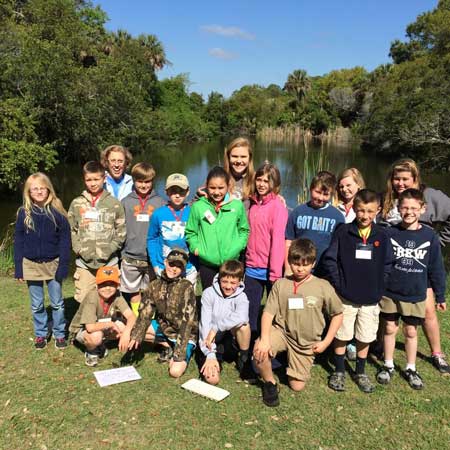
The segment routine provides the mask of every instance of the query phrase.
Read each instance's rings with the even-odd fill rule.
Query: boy
[[[126,227],[126,240],[122,252],[121,275],[121,291],[130,294],[130,306],[137,317],[141,297],[140,291],[146,288],[150,280],[149,268],[152,272],[152,270],[148,263],[146,248],[146,239],[150,220],[155,209],[161,207],[164,203],[163,199],[153,191],[153,181],[156,174],[152,165],[144,162],[133,165],[131,172],[134,184],[134,190],[121,201],[125,211]],[[151,273],[153,279],[156,276]]]
[[[201,315],[199,341],[201,350],[206,359],[200,370],[206,382],[217,386],[220,380],[220,367],[217,357],[218,345],[229,331],[236,340],[240,351],[237,365],[242,377],[245,368],[250,369],[249,351],[251,332],[249,322],[249,302],[245,293],[243,280],[244,272],[244,267],[242,263],[236,260],[230,260],[225,262],[220,266],[218,275],[214,278],[213,285],[203,292],[201,300]]]
[[[426,207],[422,191],[414,189],[407,189],[400,194],[398,200],[398,207],[402,220],[400,224],[388,230],[395,258],[392,264],[391,273],[386,288],[386,293],[381,302],[381,314],[385,321],[384,337],[383,341],[385,358],[384,365],[377,375],[377,381],[382,384],[386,384],[390,382],[394,374],[394,364],[393,360],[399,317],[403,322],[403,326],[407,364],[403,375],[413,389],[419,390],[423,388],[423,381],[416,369],[417,340],[417,326],[424,322],[427,286],[429,282],[436,296],[437,309],[446,311],[445,290],[446,276],[438,236],[432,229],[419,223],[420,216],[425,213]]]
[[[196,299],[193,286],[188,280],[182,278],[188,259],[188,254],[182,249],[176,249],[171,250],[164,262],[165,268],[160,278],[151,281],[147,288],[143,293],[137,321],[132,330],[129,350],[137,349],[143,340],[159,344],[164,347],[158,358],[159,362],[169,362],[169,375],[175,378],[182,376],[186,369],[194,350],[198,329],[198,323],[196,307]],[[156,318],[152,319],[155,312]]]
[[[295,239],[290,245],[288,259],[292,275],[278,280],[274,284],[267,301],[261,321],[261,338],[255,343],[254,358],[264,383],[263,388],[263,402],[268,406],[279,406],[278,390],[272,370],[271,361],[279,352],[287,351],[288,366],[287,373],[290,387],[295,391],[301,391],[310,377],[310,370],[314,360],[314,355],[322,353],[331,343],[342,322],[342,304],[331,285],[325,280],[316,277],[311,274],[316,260],[316,248],[310,239]],[[324,313],[331,317],[329,327],[324,339],[320,339],[325,326],[325,320]]]
[[[118,347],[120,351],[125,352],[128,348],[131,330],[136,320],[135,316],[124,299],[118,294],[118,288],[120,284],[118,268],[105,266],[98,269],[96,275],[97,292],[90,292],[80,306],[70,325],[69,330],[76,341],[86,347],[85,360],[86,365],[92,367],[97,365],[99,358],[105,357],[107,353],[104,343],[105,340],[119,340]]]
[[[71,227],[72,247],[76,257],[76,270],[74,274],[75,286],[75,293],[74,298],[81,303],[88,293],[96,291],[95,271],[103,265],[114,266],[118,265],[118,253],[124,243],[126,234],[124,210],[120,202],[111,196],[109,192],[103,189],[105,178],[105,171],[102,165],[96,161],[89,161],[83,167],[83,176],[86,189],[81,195],[73,200],[68,211],[68,219]]]
[[[380,204],[378,194],[370,189],[363,189],[356,194],[353,204],[356,217],[352,223],[341,225],[334,234],[330,246],[323,255],[323,268],[327,278],[331,283],[341,298],[343,305],[343,323],[336,335],[334,342],[335,361],[336,367],[335,372],[331,376],[328,384],[331,389],[338,391],[345,391],[345,354],[346,344],[355,337],[357,352],[355,381],[361,391],[365,393],[373,392],[374,386],[365,372],[365,367],[370,343],[375,341],[379,322],[379,303],[384,291],[384,282],[389,273],[392,260],[390,242],[384,230],[373,222],[380,210]]]
[[[185,201],[189,193],[189,182],[186,176],[177,172],[168,176],[165,188],[168,199],[168,203],[155,211],[151,219],[147,239],[147,248],[151,263],[156,274],[160,276],[164,268],[164,260],[172,248],[177,247],[185,249],[188,253],[188,249],[185,238],[185,228],[190,212],[190,208]],[[197,272],[195,267],[191,261],[187,261],[185,277],[194,285],[197,278]]]
[[[321,257],[323,253],[328,247],[331,241],[332,234],[338,225],[345,222],[343,215],[333,206],[329,202],[334,192],[335,183],[335,177],[328,172],[324,171],[316,175],[313,179],[310,186],[310,201],[304,204],[297,206],[289,215],[285,233],[286,255],[287,256],[291,243],[294,239],[301,238],[310,239],[316,247],[317,251],[317,261],[316,270],[320,269]],[[290,274],[288,258],[286,258],[285,265],[286,274]]]

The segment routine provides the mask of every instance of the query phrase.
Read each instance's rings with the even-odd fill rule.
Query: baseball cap
[[[179,173],[176,173],[169,175],[166,181],[166,185],[165,188],[166,190],[170,188],[171,187],[175,186],[179,187],[183,189],[189,189],[189,183],[188,178],[184,175]]]
[[[181,265],[183,269],[185,268],[188,261],[188,253],[184,250],[180,248],[175,248],[171,250],[167,256],[167,259],[168,263],[177,263]]]
[[[120,280],[119,279],[120,273],[118,267],[114,266],[103,266],[98,269],[96,273],[96,283],[97,285],[110,281],[114,282],[119,285],[120,284]]]

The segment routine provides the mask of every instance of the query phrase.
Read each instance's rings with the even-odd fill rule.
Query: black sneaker
[[[56,350],[57,349],[58,349],[62,350],[66,348],[67,348],[68,344],[65,338],[64,337],[62,338],[55,338],[54,342]]]
[[[330,377],[328,383],[329,388],[339,392],[345,391],[345,374],[341,372],[334,372]]]
[[[36,337],[34,341],[34,343],[35,349],[40,350],[44,349],[47,345],[47,339],[44,337]]]
[[[172,347],[164,347],[159,354],[157,358],[157,362],[161,363],[165,363],[170,361],[173,356],[173,351]]]
[[[356,374],[354,377],[355,382],[360,390],[365,393],[372,393],[375,389],[375,387],[368,376],[368,375],[364,373],[365,374]]]
[[[267,406],[271,407],[275,407],[279,405],[278,387],[277,384],[275,384],[271,382],[264,382],[262,390],[263,392],[263,403]]]
[[[450,366],[447,362],[445,358],[445,355],[441,353],[441,354],[436,355],[432,355],[431,359],[432,361],[433,366],[443,375],[448,376],[450,375]]]
[[[389,384],[393,377],[395,372],[394,368],[389,368],[385,366],[382,366],[378,372],[376,376],[378,383],[383,384]]]
[[[414,371],[410,369],[406,369],[403,374],[405,378],[412,389],[419,390],[423,389],[424,385],[422,378],[420,376],[417,371]]]

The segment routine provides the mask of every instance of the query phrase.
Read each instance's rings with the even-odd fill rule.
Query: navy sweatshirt
[[[388,236],[384,228],[373,223],[367,243],[371,253],[371,259],[363,259],[357,258],[357,251],[363,243],[363,239],[359,235],[356,220],[351,223],[342,225],[337,228],[334,234],[330,245],[322,257],[322,266],[325,276],[333,286],[339,295],[350,302],[359,305],[370,305],[377,304],[383,295],[387,278],[391,269],[392,261],[392,252]]]
[[[428,281],[433,289],[438,303],[445,303],[445,295],[446,275],[438,236],[432,229],[424,225],[419,230],[407,230],[398,225],[387,229],[394,255],[394,259],[389,280],[386,287],[386,295],[394,300],[413,303],[425,300]]]
[[[15,278],[23,278],[23,257],[35,262],[48,262],[59,257],[59,263],[55,277],[56,281],[61,281],[68,275],[70,259],[71,243],[70,226],[67,219],[60,213],[53,208],[52,211],[55,221],[41,208],[33,206],[32,213],[32,217],[34,225],[34,229],[29,229],[24,225],[25,213],[23,208],[19,209],[15,226],[14,245]]]

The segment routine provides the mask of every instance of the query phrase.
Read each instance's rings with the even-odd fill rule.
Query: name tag
[[[98,220],[99,214],[99,213],[97,210],[93,209],[89,210],[87,210],[84,215],[85,216],[83,217],[87,219]]]
[[[371,260],[372,258],[372,253],[373,245],[371,244],[358,244],[358,245],[355,252],[355,259]]]
[[[149,215],[147,214],[138,214],[137,217],[137,222],[149,222]]]
[[[211,211],[207,210],[204,215],[204,216],[206,219],[210,224],[214,223],[216,219],[212,213]]]
[[[289,310],[293,310],[304,309],[304,303],[303,298],[299,297],[301,298],[289,298],[288,301],[288,306]]]
[[[111,318],[109,316],[108,318],[104,318],[98,319],[98,322],[103,323],[111,322]]]

